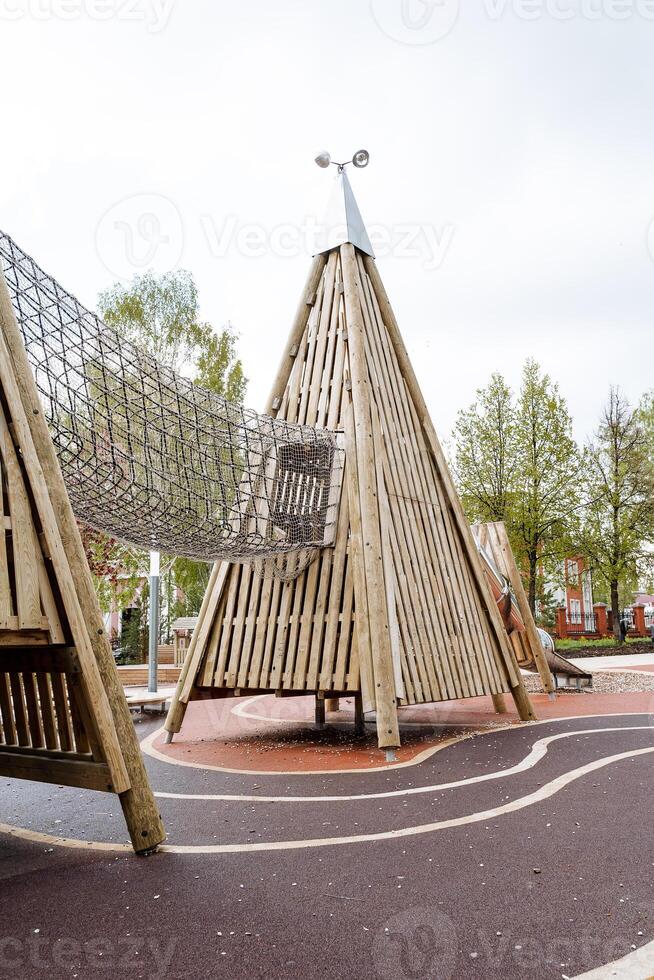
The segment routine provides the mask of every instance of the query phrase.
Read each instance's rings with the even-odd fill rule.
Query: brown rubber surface
[[[573,714],[573,705],[585,710],[574,718],[486,732],[446,747],[413,766],[350,773],[286,774],[229,773],[177,765],[145,757],[156,792],[232,797],[226,800],[159,797],[171,845],[249,845],[294,840],[293,849],[193,854],[163,853],[141,860],[125,852],[82,851],[0,835],[0,977],[115,977],[334,978],[353,976],[378,980],[512,980],[572,977],[654,940],[654,826],[651,779],[654,741],[652,701],[638,710],[639,695],[621,695],[619,705],[637,715],[586,717],[592,696],[569,695],[555,703],[558,714]],[[126,841],[117,800],[106,795],[1,779],[0,821],[37,832],[100,841]],[[473,822],[397,838],[392,833],[461,817]],[[343,728],[329,728],[321,737],[328,750],[343,754]],[[595,765],[547,796],[541,794],[566,774]],[[136,722],[141,738],[157,730],[159,718]],[[525,767],[543,739],[559,735],[536,762]],[[389,834],[380,840],[332,842],[371,833]],[[411,731],[434,743],[435,729],[428,725]],[[289,795],[318,797],[298,802],[283,801]],[[306,841],[332,840],[327,846],[306,846]],[[442,784],[466,780],[452,789]]]

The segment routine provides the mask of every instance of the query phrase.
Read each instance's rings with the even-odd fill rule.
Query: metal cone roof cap
[[[374,252],[347,175],[344,169],[338,172],[326,213],[323,225],[322,246],[316,254],[321,254],[329,252],[343,244],[350,243],[366,254],[374,257]]]

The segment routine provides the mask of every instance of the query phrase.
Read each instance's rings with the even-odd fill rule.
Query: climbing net
[[[140,547],[208,561],[222,558],[237,561],[279,558],[280,568],[301,569],[300,554],[290,562],[285,555],[323,547],[332,541],[343,460],[333,433],[290,423],[244,409],[167,368],[103,323],[46,273],[6,235],[0,232],[0,262],[47,417],[74,513],[80,520],[118,539]]]

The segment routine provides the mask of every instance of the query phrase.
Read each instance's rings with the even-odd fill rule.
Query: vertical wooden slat
[[[8,673],[0,673],[0,715],[2,719],[3,734],[5,744],[10,745],[18,744],[13,708],[10,685],[10,679]]]
[[[27,714],[29,729],[31,747],[40,748],[44,747],[44,739],[39,708],[38,692],[34,674],[30,672],[23,672],[21,676]]]
[[[37,682],[39,697],[40,712],[43,726],[45,744],[48,749],[56,750],[58,746],[56,723],[53,706],[53,696],[50,681],[50,675],[44,672],[37,673]]]
[[[31,743],[29,732],[29,726],[26,706],[20,674],[12,671],[8,676],[15,724],[17,744],[21,746],[29,746]]]
[[[74,741],[71,721],[68,704],[68,694],[64,676],[59,673],[51,674],[54,707],[57,721],[57,728],[59,739],[59,744],[61,751],[73,751]]]

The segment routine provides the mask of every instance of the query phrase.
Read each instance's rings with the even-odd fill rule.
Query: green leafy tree
[[[512,392],[500,374],[492,373],[488,387],[477,389],[475,403],[458,413],[454,431],[454,468],[465,509],[471,521],[504,521],[509,523],[516,482],[515,464],[517,453],[516,426],[516,412]]]
[[[621,642],[619,617],[624,596],[634,589],[641,571],[652,563],[651,545],[654,539],[654,468],[647,427],[643,422],[643,412],[647,410],[647,404],[634,411],[618,388],[611,388],[595,437],[588,449],[586,483],[587,502],[580,532],[580,546],[589,558],[600,591],[604,588],[608,593],[613,616],[615,642]]]
[[[242,401],[247,382],[244,376],[241,362],[237,357],[237,338],[230,325],[216,333],[211,325],[200,318],[197,289],[190,271],[181,270],[156,277],[150,272],[134,277],[129,285],[116,284],[99,295],[98,305],[100,314],[106,323],[137,346],[149,352],[160,362],[176,372],[190,376],[195,382],[236,402]]]
[[[530,607],[534,612],[539,592],[543,591],[543,573],[547,576],[553,566],[563,558],[568,547],[570,530],[582,501],[582,459],[572,435],[572,420],[558,387],[533,359],[525,362],[516,413],[516,487],[511,515],[511,533],[518,559],[524,563],[527,575],[527,590]]]
[[[531,608],[535,610],[537,599],[546,602],[545,578],[564,554],[571,522],[580,502],[580,457],[573,439],[570,415],[558,388],[532,359],[525,363],[519,396],[515,398],[502,376],[494,372],[487,387],[479,390],[474,403],[458,415],[454,430],[454,469],[466,514],[471,521],[504,521],[519,565],[522,569]]]
[[[199,611],[209,580],[211,568],[207,563],[197,562],[187,558],[180,557],[175,560],[173,568],[175,579],[175,584],[182,594],[183,599],[175,601],[172,606],[172,619],[182,616],[195,614]]]

